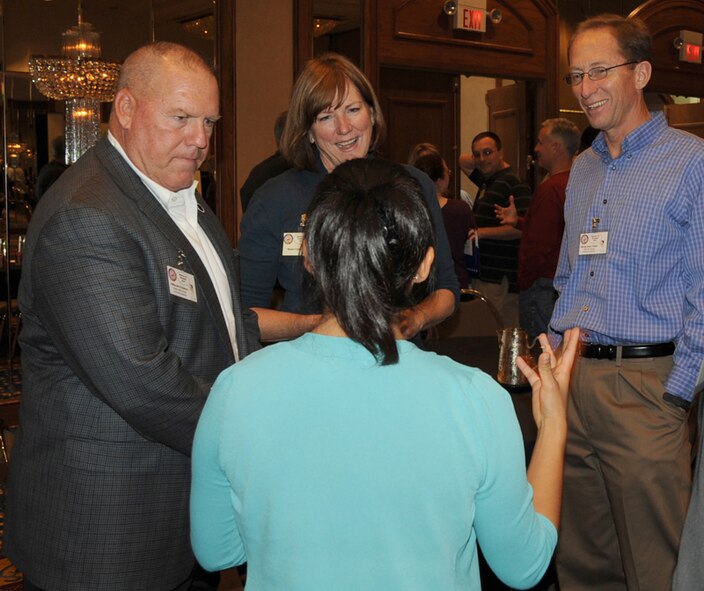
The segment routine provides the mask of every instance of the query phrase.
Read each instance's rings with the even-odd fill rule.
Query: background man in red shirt
[[[553,279],[559,255],[564,227],[564,211],[565,192],[572,163],[580,144],[580,133],[575,124],[565,118],[554,118],[543,121],[534,151],[537,164],[548,171],[548,176],[537,188],[525,217],[518,217],[512,195],[509,207],[505,208],[497,205],[495,209],[497,217],[503,225],[511,225],[522,231],[518,263],[519,309],[519,323],[532,339],[542,332],[546,332],[557,294],[553,287]]]

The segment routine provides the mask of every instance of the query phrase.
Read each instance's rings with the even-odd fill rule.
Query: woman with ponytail
[[[306,216],[303,250],[309,279],[323,308],[322,320],[312,332],[292,341],[269,346],[220,374],[198,424],[193,450],[192,543],[200,564],[212,571],[248,562],[247,589],[272,591],[480,589],[477,542],[497,576],[516,589],[536,585],[550,562],[557,538],[566,422],[565,414],[567,385],[578,333],[566,333],[563,358],[557,359],[543,335],[544,352],[536,371],[522,365],[533,387],[538,436],[530,467],[526,473],[522,436],[509,395],[485,373],[423,350],[403,338],[399,325],[404,310],[427,296],[434,255],[433,225],[417,182],[404,168],[379,159],[359,159],[340,164],[320,183]]]

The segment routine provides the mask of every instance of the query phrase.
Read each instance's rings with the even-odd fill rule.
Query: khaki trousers
[[[672,366],[672,357],[614,361],[579,358],[576,364],[571,382],[568,409],[569,430],[566,453],[561,530],[556,559],[560,591],[666,591],[670,588],[691,488],[691,445],[689,435],[688,412],[663,401],[664,382]]]

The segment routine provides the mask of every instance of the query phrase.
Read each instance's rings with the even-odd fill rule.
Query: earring
[[[413,281],[417,283],[419,279],[419,278],[418,274],[414,274],[413,279]]]

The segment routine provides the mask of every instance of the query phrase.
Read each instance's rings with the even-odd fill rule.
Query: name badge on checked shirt
[[[170,294],[193,302],[197,302],[195,283],[195,279],[193,275],[177,268],[167,265],[167,275]]]
[[[302,254],[301,250],[303,238],[303,232],[286,232],[283,234],[282,249],[282,256],[301,256]]]
[[[593,232],[580,234],[579,255],[587,255],[606,254],[607,252],[608,232]]]

